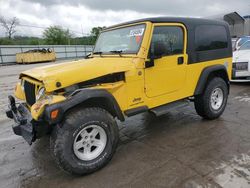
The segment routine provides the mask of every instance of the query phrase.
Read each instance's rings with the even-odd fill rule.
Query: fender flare
[[[223,72],[223,74],[221,76],[226,82],[229,90],[230,86],[230,83],[226,67],[223,65],[214,65],[204,68],[200,75],[199,80],[197,83],[195,90],[194,95],[197,95],[202,94],[202,93],[204,90],[210,74],[212,73],[216,73]]]
[[[107,100],[108,102],[112,107],[116,117],[121,121],[125,120],[124,116],[115,98],[107,91],[103,89],[83,89],[76,94],[64,101],[59,103],[53,104],[51,105],[46,107],[44,113],[43,118],[50,124],[54,124],[58,123],[62,121],[64,116],[67,111],[81,104],[82,104],[89,99],[100,98]],[[58,117],[54,120],[53,121],[50,117],[51,112],[57,109],[59,110],[58,114],[59,113]]]

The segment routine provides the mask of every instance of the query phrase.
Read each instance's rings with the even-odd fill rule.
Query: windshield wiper
[[[85,58],[86,59],[92,58],[91,54],[92,55],[91,53],[90,53],[86,55]]]
[[[121,55],[123,51],[121,50],[114,50],[110,51],[111,53],[118,54],[121,56]]]
[[[92,53],[98,55],[102,56],[102,53],[104,52],[98,51]]]

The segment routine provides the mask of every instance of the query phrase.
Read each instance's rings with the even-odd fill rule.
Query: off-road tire
[[[208,119],[210,120],[215,119],[221,116],[225,109],[227,103],[228,95],[228,87],[226,83],[222,78],[218,77],[214,77],[208,82],[206,87],[202,94],[195,96],[195,98],[194,103],[197,114],[204,118],[204,119]],[[218,88],[222,90],[223,94],[223,100],[222,104],[218,110],[214,110],[212,107],[211,103],[211,99],[212,93],[216,88]]]
[[[72,111],[66,116],[62,124],[56,125],[51,135],[50,144],[51,152],[55,160],[59,166],[65,171],[72,174],[79,175],[83,175],[91,173],[96,171],[105,166],[111,159],[116,150],[119,138],[118,126],[115,120],[105,109],[99,108],[94,107],[92,108],[79,108]],[[107,136],[107,140],[105,148],[99,156],[92,160],[81,160],[76,156],[74,152],[73,145],[76,135],[87,126],[91,124],[94,124],[99,126],[105,130]]]

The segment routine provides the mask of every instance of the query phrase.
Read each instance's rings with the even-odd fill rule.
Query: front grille
[[[24,83],[24,90],[27,104],[30,106],[32,106],[36,101],[36,97],[35,93],[36,85],[25,80]]]
[[[248,62],[238,62],[233,64],[233,69],[234,67],[236,71],[248,71]]]

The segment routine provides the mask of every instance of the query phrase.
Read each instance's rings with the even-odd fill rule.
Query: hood
[[[131,58],[109,58],[105,57],[101,58],[97,58],[86,59],[75,61],[50,65],[36,68],[22,72],[20,77],[27,76],[43,82],[47,92],[50,92],[62,88],[78,83],[100,77],[106,75],[119,72],[125,72],[130,70],[134,68],[134,65]],[[61,87],[57,87],[55,83],[60,82]]]
[[[240,62],[245,61],[247,61],[245,62],[250,61],[250,50],[241,50],[233,52],[233,62]]]

